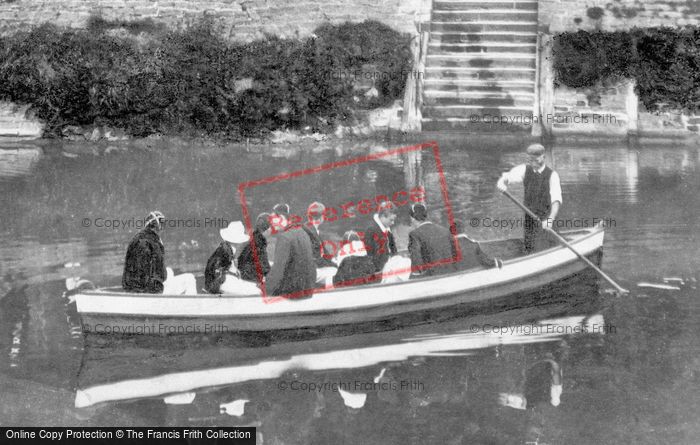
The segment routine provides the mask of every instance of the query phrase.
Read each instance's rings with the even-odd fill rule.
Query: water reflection
[[[281,360],[270,360],[254,361],[248,364],[158,375],[147,379],[130,379],[126,376],[120,376],[123,380],[102,385],[88,384],[85,380],[112,375],[117,364],[104,359],[105,351],[100,351],[100,358],[93,364],[90,357],[86,357],[81,374],[81,387],[76,396],[76,407],[83,407],[107,401],[124,400],[190,391],[205,387],[212,387],[254,380],[273,379],[293,371],[318,371],[332,369],[344,369],[361,368],[388,362],[401,362],[416,357],[469,355],[470,351],[498,346],[553,341],[561,338],[567,334],[586,332],[603,334],[605,326],[601,314],[541,320],[525,325],[504,325],[495,322],[470,325],[470,329],[425,337],[402,337],[399,343],[383,343],[393,336],[385,333],[374,337],[357,336],[354,340],[360,344],[381,343],[375,346],[346,349],[332,347],[333,340],[324,341],[323,348],[331,347],[329,352],[307,353],[293,353],[300,350],[313,350],[310,345],[302,342],[285,345],[285,352],[292,356]],[[198,350],[199,361],[184,351],[180,359],[189,365],[201,367],[203,358],[211,360],[223,355],[227,356],[236,355],[236,349],[209,348],[204,355]],[[109,351],[109,357],[119,357],[119,361],[133,369],[138,364],[138,376],[149,373],[136,353],[131,361],[128,355],[119,354]],[[246,355],[266,354],[274,357],[281,352],[272,346],[266,351],[245,351]],[[303,388],[289,387],[292,391]]]
[[[442,443],[460,432],[465,421],[469,424],[465,438],[521,440],[536,421],[498,403],[501,393],[528,394],[533,409],[539,402],[528,388],[527,372],[542,358],[555,357],[564,364],[573,345],[599,346],[606,322],[596,298],[589,294],[580,296],[578,303],[556,304],[473,317],[439,325],[388,332],[290,342],[283,339],[269,345],[255,346],[250,339],[229,337],[225,346],[210,339],[199,339],[196,347],[189,343],[185,349],[159,348],[144,340],[116,342],[92,336],[84,357],[75,400],[76,406],[104,419],[102,411],[116,409],[141,412],[150,421],[165,425],[254,425],[264,440],[273,443],[327,443],[332,440],[347,440],[357,434],[370,434],[367,443],[380,443],[382,439],[405,440],[419,439]],[[517,427],[496,426],[508,418],[521,418]],[[575,310],[581,315],[557,316]],[[417,421],[423,428],[411,427]]]
[[[19,145],[14,148],[4,147],[0,146],[0,181],[10,181],[14,179],[29,175],[31,173],[37,162],[42,157],[43,151],[38,147],[27,145]]]
[[[593,187],[604,187],[614,194],[610,198],[629,203],[636,203],[638,198],[639,176],[639,161],[637,151],[631,150],[627,147],[593,147],[577,146],[571,147],[559,146],[551,149],[552,167],[559,173],[564,190],[570,184],[587,184]]]

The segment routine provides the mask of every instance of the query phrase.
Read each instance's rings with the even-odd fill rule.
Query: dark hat
[[[417,203],[412,205],[409,212],[411,217],[418,221],[425,221],[427,218],[427,209],[423,203]]]
[[[539,156],[545,153],[545,149],[543,145],[539,144],[535,143],[537,144],[532,144],[527,147],[526,152],[529,155]]]
[[[261,233],[264,232],[271,227],[270,220],[272,214],[266,213],[262,213],[257,216],[255,224],[255,230]]]
[[[288,217],[290,213],[290,208],[288,204],[284,203],[278,203],[273,207],[272,212],[273,214]]]

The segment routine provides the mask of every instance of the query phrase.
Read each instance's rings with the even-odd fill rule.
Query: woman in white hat
[[[242,280],[235,263],[237,255],[240,251],[241,246],[250,240],[241,221],[232,221],[226,228],[219,231],[223,241],[218,247],[209,259],[205,271],[205,287],[208,292],[213,293],[244,295],[258,294],[261,292],[254,283]]]

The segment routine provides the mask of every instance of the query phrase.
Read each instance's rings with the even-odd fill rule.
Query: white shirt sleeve
[[[506,179],[509,184],[516,183],[522,183],[524,180],[526,169],[526,164],[521,164],[514,167],[509,171],[504,173],[502,177]]]
[[[519,183],[523,183],[526,171],[526,164],[521,164],[512,168],[510,171],[503,173],[502,178],[506,179],[508,184]],[[558,201],[560,204],[563,202],[559,175],[554,171],[552,171],[549,184],[551,203]]]
[[[552,204],[557,201],[561,204],[562,202],[562,195],[559,175],[553,170],[550,179],[549,183],[550,193],[550,198]]]

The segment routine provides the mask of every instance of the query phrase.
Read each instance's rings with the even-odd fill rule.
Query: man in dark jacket
[[[309,223],[302,226],[303,229],[310,239],[312,246],[315,264],[317,268],[330,267],[335,267],[335,265],[330,258],[324,257],[323,243],[320,234],[320,227],[323,222],[322,214],[325,210],[325,206],[319,202],[315,202],[310,204],[307,210],[307,216]]]
[[[123,289],[130,292],[147,293],[185,294],[191,295],[196,293],[196,282],[193,274],[187,273],[174,276],[171,270],[165,268],[164,261],[164,247],[159,234],[165,223],[165,216],[160,211],[153,211],[146,218],[144,222],[145,227],[132,240],[127,249],[122,282]]]
[[[238,259],[238,268],[241,274],[241,278],[248,281],[259,282],[269,273],[271,267],[269,263],[267,251],[267,238],[270,234],[271,230],[271,226],[269,221],[270,213],[261,213],[256,220],[255,227],[250,242],[244,246]]]
[[[278,235],[272,267],[266,279],[265,286],[267,295],[281,295],[296,294],[291,297],[296,297],[310,294],[315,287],[316,271],[311,242],[307,234],[302,230],[301,225],[289,225],[289,214],[281,209],[289,206],[279,206],[275,206],[277,214],[273,216],[285,230]]]
[[[326,208],[321,202],[314,202],[307,208],[307,215],[308,223],[302,226],[304,232],[308,235],[311,242],[316,270],[316,283],[323,285],[330,285],[334,276],[337,271],[336,265],[332,261],[324,250],[324,244],[320,235],[320,227],[323,222],[322,215]]]
[[[456,265],[457,270],[465,270],[483,267],[489,268],[494,267],[502,268],[502,259],[492,257],[482,251],[480,243],[468,237],[463,231],[463,226],[461,221],[454,221],[454,235],[460,244],[461,254],[461,259]]]
[[[408,248],[411,260],[411,267],[415,275],[431,276],[449,273],[456,271],[455,263],[457,256],[454,238],[448,229],[428,220],[427,210],[424,204],[419,203],[411,205],[410,214],[415,227],[409,234]]]
[[[397,251],[394,236],[390,229],[396,218],[396,210],[389,204],[381,206],[378,212],[374,214],[372,223],[366,230],[363,237],[363,241],[366,247],[367,254],[372,260],[375,266],[375,272],[382,272],[385,265],[391,256],[396,255]]]

